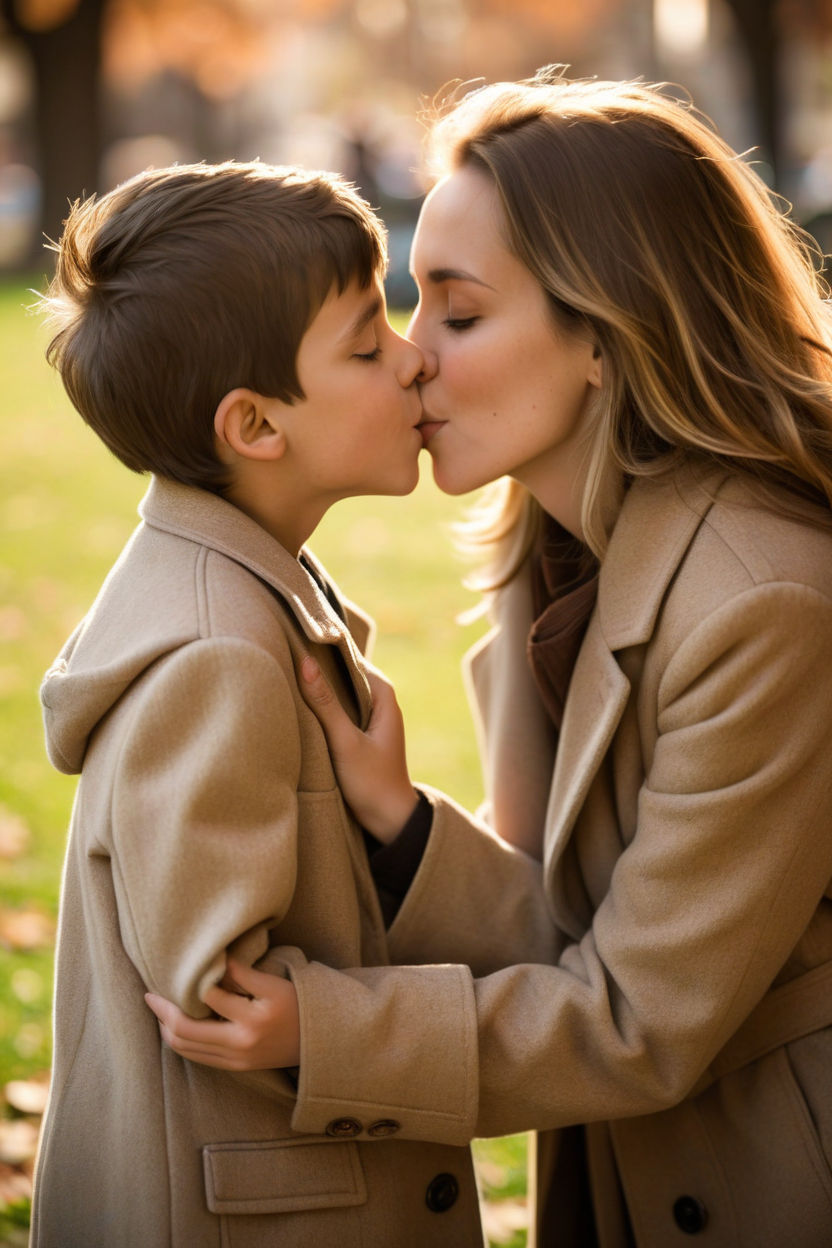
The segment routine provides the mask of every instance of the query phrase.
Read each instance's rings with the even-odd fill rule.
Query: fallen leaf
[[[0,943],[11,949],[28,950],[50,947],[54,940],[55,924],[50,916],[39,910],[0,910]]]
[[[18,1165],[32,1158],[36,1150],[38,1138],[38,1124],[28,1119],[0,1119],[0,1161],[13,1165]]]
[[[528,1212],[524,1201],[509,1199],[503,1201],[491,1202],[483,1202],[482,1217],[483,1228],[489,1241],[496,1244],[509,1242],[517,1231],[528,1228]]]
[[[29,1080],[14,1080],[7,1083],[4,1090],[6,1101],[15,1109],[21,1113],[29,1115],[43,1115],[48,1095],[49,1079],[48,1073],[37,1078]]]
[[[25,851],[29,838],[29,830],[24,820],[4,806],[0,806],[0,858],[12,859],[19,856]]]
[[[32,1185],[31,1178],[24,1171],[0,1162],[0,1204],[11,1204],[31,1197],[32,1191]]]
[[[476,1165],[477,1173],[483,1186],[487,1188],[499,1188],[504,1184],[507,1171],[506,1166],[488,1158],[478,1157]]]

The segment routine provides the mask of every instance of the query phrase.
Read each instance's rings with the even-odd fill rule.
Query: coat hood
[[[90,736],[131,684],[155,661],[194,637],[193,621],[183,609],[181,620],[176,620],[167,609],[161,619],[158,611],[159,595],[165,592],[162,569],[152,585],[136,585],[126,569],[132,547],[149,538],[143,526],[138,529],[105,582],[90,612],[76,629],[45,676],[41,688],[47,752],[53,765],[60,771],[71,774],[80,772]],[[169,598],[175,604],[182,596]]]

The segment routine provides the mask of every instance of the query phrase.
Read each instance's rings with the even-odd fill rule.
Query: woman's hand
[[[147,993],[144,999],[160,1021],[162,1038],[179,1055],[191,1061],[226,1070],[245,1071],[297,1066],[299,1062],[300,1036],[299,1017],[296,991],[290,980],[260,971],[230,959],[224,982],[234,984],[239,991],[229,991],[217,985],[205,993],[205,1003],[219,1015],[220,1019],[196,1020],[188,1016],[174,1004],[155,994]]]
[[[392,686],[380,672],[368,666],[367,673],[373,700],[373,710],[367,731],[363,732],[352,722],[328,684],[315,660],[307,654],[302,661],[300,687],[307,703],[317,716],[324,730],[335,770],[344,798],[360,824],[380,841],[388,843],[396,838],[418,803],[418,794],[410,781],[406,757],[403,720]]]

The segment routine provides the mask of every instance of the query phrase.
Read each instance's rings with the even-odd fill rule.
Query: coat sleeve
[[[641,792],[637,832],[618,860],[608,891],[582,941],[565,946],[555,965],[522,964],[476,979],[467,967],[451,966],[337,972],[295,956],[291,966],[301,1005],[301,1079],[293,1126],[315,1132],[340,1114],[395,1119],[405,1135],[461,1144],[469,1137],[651,1113],[680,1101],[772,983],[812,918],[832,875],[832,777],[827,749],[832,732],[832,605],[814,590],[791,584],[768,584],[745,591],[705,619],[682,643],[666,665],[658,696],[659,740]],[[472,922],[488,938],[495,884],[488,885],[482,905],[461,877],[436,873],[431,884],[435,914],[454,905],[456,923]],[[494,850],[486,841],[470,838],[471,883],[482,886],[481,864]]]
[[[489,826],[473,817],[445,795],[425,785],[419,785],[433,806],[433,821],[425,852],[387,936],[391,961],[399,964],[449,962],[462,963],[481,976],[518,962],[554,962],[564,942],[546,902],[540,862],[500,838]]]
[[[148,673],[123,738],[113,789],[111,864],[123,943],[148,988],[171,999],[192,1016],[208,1015],[202,996],[224,973],[227,948],[250,964],[268,951],[268,931],[284,914],[294,893],[296,869],[297,786],[300,758],[296,712],[289,683],[277,660],[249,642],[225,638],[197,641],[181,648]]]

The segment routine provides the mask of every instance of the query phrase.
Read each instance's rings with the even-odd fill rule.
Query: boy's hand
[[[307,654],[302,661],[300,671],[300,688],[306,701],[322,725],[343,796],[360,824],[380,841],[388,843],[395,839],[417,806],[418,794],[410,781],[406,757],[403,720],[392,685],[380,672],[368,666],[367,673],[373,700],[373,710],[367,730],[363,732],[352,722],[328,684],[315,660]]]
[[[225,1070],[246,1071],[298,1066],[300,1039],[299,1017],[296,991],[291,981],[275,975],[263,973],[229,958],[227,976],[246,996],[216,986],[206,992],[204,1000],[221,1018],[214,1020],[194,1020],[174,1004],[155,994],[147,993],[144,999],[160,1021],[162,1038],[179,1055],[192,1061]]]

